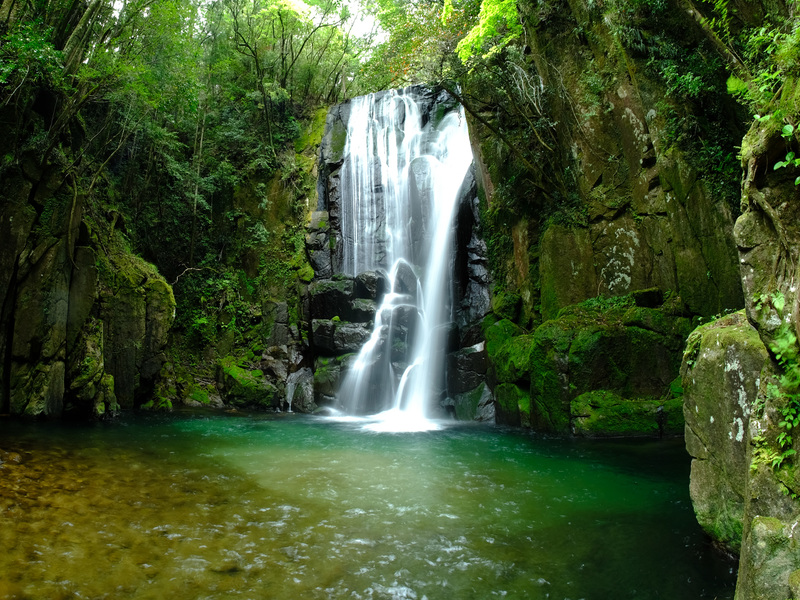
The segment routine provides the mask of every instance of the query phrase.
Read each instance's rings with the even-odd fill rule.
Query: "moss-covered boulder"
[[[133,408],[143,399],[149,398],[166,357],[164,352],[168,339],[168,334],[175,317],[175,300],[171,288],[154,266],[131,254],[118,252],[109,257],[105,257],[101,263],[99,282],[100,287],[99,302],[104,325],[104,360],[107,371],[114,376],[116,399],[122,408]]]
[[[763,599],[774,600],[792,598],[797,599],[800,558],[800,542],[795,531],[797,522],[786,522],[774,517],[766,516],[755,516],[744,541],[748,554],[740,564],[736,593],[736,600]]]
[[[219,360],[217,372],[217,385],[226,404],[236,407],[245,406],[272,409],[279,408],[281,396],[276,386],[266,380],[262,372],[256,369],[249,369],[240,365],[234,357],[229,356]]]
[[[573,433],[580,436],[593,437],[618,436],[648,436],[679,435],[683,432],[682,397],[665,400],[627,399],[609,391],[599,390],[581,394],[571,402],[571,420]]]
[[[738,553],[742,540],[743,523],[750,465],[749,432],[751,416],[759,394],[759,382],[768,358],[767,352],[756,331],[747,320],[743,310],[700,327],[689,336],[682,366],[682,383],[684,390],[685,435],[687,450],[693,458],[690,482],[690,492],[698,522],[715,541],[733,552]]]
[[[496,403],[496,423],[505,425],[520,426],[525,426],[529,427],[531,424],[531,401],[529,392],[525,389],[512,383],[504,383],[497,386],[494,391]]]
[[[672,392],[671,384],[678,375],[684,340],[691,329],[691,320],[674,311],[675,301],[671,298],[660,307],[638,306],[632,296],[608,299],[595,299],[563,309],[556,318],[545,322],[531,334],[525,334],[508,321],[501,320],[486,329],[491,379],[499,384],[496,391],[506,384],[514,384],[518,390],[526,390],[529,395],[530,426],[541,430],[566,432],[571,430],[580,435],[659,435],[679,433],[682,427],[679,405]],[[639,294],[641,304],[652,304],[652,294]],[[498,395],[498,415],[506,415],[512,404],[501,408]]]

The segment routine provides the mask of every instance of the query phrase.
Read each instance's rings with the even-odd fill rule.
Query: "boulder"
[[[333,339],[334,345],[334,351],[339,354],[358,352],[366,341],[369,339],[372,332],[370,327],[360,323],[339,322],[335,324]]]
[[[329,279],[333,274],[332,260],[331,253],[330,219],[328,211],[316,211],[311,213],[311,219],[307,229],[305,240],[306,249],[309,262],[314,272],[315,277],[319,279]]]
[[[287,383],[287,392],[286,401],[289,409],[296,412],[312,414],[317,408],[315,400],[314,381],[314,375],[311,369],[307,367],[297,371],[289,376]]]
[[[454,417],[460,421],[470,421],[495,422],[495,405],[493,396],[491,390],[485,382],[481,382],[478,386],[471,390],[465,392],[452,395],[449,399],[447,404],[452,410]]]
[[[238,407],[248,406],[273,409],[278,407],[281,399],[278,388],[266,380],[263,373],[259,370],[246,368],[239,365],[234,358],[229,356],[220,360],[217,367],[217,386],[226,404],[231,406]]]
[[[690,481],[690,492],[698,522],[715,541],[737,554],[742,542],[743,521],[750,460],[749,438],[750,418],[758,397],[761,374],[768,361],[768,354],[756,331],[748,321],[743,310],[700,327],[689,336],[681,370],[684,393],[685,435],[687,451],[693,457]]]
[[[342,279],[317,281],[310,284],[309,289],[311,315],[313,319],[349,318],[350,302],[353,296],[354,280],[347,278]]]
[[[671,384],[678,375],[684,340],[691,328],[690,319],[672,314],[671,304],[656,309],[636,306],[630,296],[619,299],[596,299],[563,309],[557,318],[543,323],[532,334],[526,334],[507,320],[498,321],[486,329],[486,346],[489,362],[489,380],[499,386],[513,385],[529,394],[530,427],[550,431],[572,431],[581,435],[663,435],[681,427],[679,405],[671,392]],[[591,395],[601,390],[608,394]],[[498,415],[505,414],[498,405]]]
[[[357,275],[355,279],[355,287],[354,291],[356,298],[361,298],[374,301],[379,304],[383,296],[389,289],[389,283],[388,278],[384,272],[380,271],[366,271]]]
[[[619,436],[632,437],[642,436],[659,437],[666,435],[680,435],[684,428],[683,413],[683,401],[680,396],[666,400],[626,399],[613,392],[602,390],[585,392],[573,400],[570,405],[572,429],[574,435],[586,437],[615,437]]]
[[[451,396],[467,393],[476,389],[485,381],[488,364],[484,342],[452,353],[447,356],[447,370],[448,392]]]

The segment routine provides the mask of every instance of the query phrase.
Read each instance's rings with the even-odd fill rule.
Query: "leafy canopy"
[[[457,45],[456,52],[463,63],[467,64],[471,58],[478,56],[485,59],[493,56],[522,34],[522,27],[516,5],[516,0],[483,0],[481,4],[478,22]],[[446,0],[442,14],[442,21],[447,23],[454,11],[453,0]]]

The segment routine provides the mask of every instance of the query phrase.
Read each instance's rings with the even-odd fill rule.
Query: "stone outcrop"
[[[615,5],[576,1],[552,11],[520,10],[527,17],[529,53],[507,53],[508,77],[518,77],[518,88],[495,95],[490,85],[464,90],[464,97],[473,98],[473,114],[468,114],[478,176],[493,222],[485,237],[494,249],[499,288],[521,298],[521,325],[554,319],[562,308],[596,296],[622,296],[639,289],[657,288],[678,293],[692,313],[711,316],[743,305],[733,233],[737,174],[731,175],[726,199],[707,172],[721,166],[718,161],[698,167],[699,153],[679,143],[675,123],[693,110],[699,120],[714,117],[699,106],[689,106],[687,97],[678,97],[659,73],[660,43],[668,41],[673,52],[697,53],[704,34],[692,17],[670,3],[636,4],[647,16],[638,15],[633,3]],[[509,136],[504,144],[485,123],[487,113],[476,110],[485,105],[505,106],[509,96],[526,86],[520,72],[527,73],[528,94],[542,96],[538,104],[527,108],[549,124],[518,131],[525,121],[518,106],[499,111],[494,126]],[[737,120],[716,115],[720,122],[709,129],[720,138],[703,140],[702,145],[728,147],[742,139]],[[525,139],[521,149],[528,161],[523,162],[513,144]],[[622,32],[637,32],[639,42],[631,43]],[[730,97],[724,110],[735,111]],[[624,5],[628,12],[615,14]]]
[[[682,301],[674,296],[652,309],[652,293],[648,292],[611,301],[590,301],[563,309],[557,318],[544,323],[528,335],[506,318],[490,325],[486,330],[490,377],[497,400],[498,422],[548,431],[567,432],[584,436],[651,436],[674,435],[682,432],[680,386],[674,385],[679,371],[684,340],[691,329],[691,320],[686,316]]]
[[[116,215],[101,221],[83,219],[81,194],[75,195],[63,184],[63,174],[56,166],[50,172],[39,172],[32,168],[6,173],[0,194],[6,200],[0,210],[0,291],[3,300],[0,327],[0,412],[33,417],[58,417],[65,411],[101,416],[120,407],[131,408],[151,393],[163,365],[168,332],[174,319],[175,303],[171,288],[150,264],[126,251]]]
[[[682,368],[684,395],[685,435],[687,450],[693,458],[690,491],[698,521],[714,540],[732,552],[738,553],[742,539],[742,527],[750,461],[749,443],[750,435],[750,418],[757,401],[763,371],[768,362],[766,347],[741,311],[698,328],[689,337]]]
[[[797,206],[800,193],[792,178],[797,175],[769,166],[784,156],[787,142],[780,136],[780,123],[774,120],[754,124],[742,144],[743,181],[741,214],[734,229],[739,256],[746,311],[729,316],[698,329],[690,336],[682,369],[685,390],[686,446],[693,458],[690,489],[698,520],[714,540],[740,556],[736,600],[800,598],[800,555],[796,531],[800,518],[796,450],[800,449],[795,432],[785,426],[793,400],[781,377],[787,371],[796,370],[798,315],[797,260],[800,237]],[[790,444],[779,442],[788,433],[793,438]]]

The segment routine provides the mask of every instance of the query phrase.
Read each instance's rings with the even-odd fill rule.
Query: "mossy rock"
[[[492,363],[496,379],[500,382],[516,382],[522,380],[530,381],[531,353],[534,343],[534,335],[521,335],[509,339],[498,348],[492,359]]]
[[[499,291],[491,298],[491,307],[492,311],[504,319],[508,319],[515,323],[519,320],[522,301],[521,297],[517,294],[506,291]]]
[[[625,398],[613,392],[604,390],[597,390],[582,394],[571,402],[571,414],[573,431],[576,435],[592,437],[638,436],[657,437],[666,434],[679,434],[682,430],[682,419],[679,415],[682,411],[682,401],[678,399],[671,399],[665,402],[651,399],[633,399]]]
[[[256,369],[252,370],[241,367],[233,356],[229,356],[219,360],[218,377],[226,403],[235,406],[252,406],[264,408],[275,408],[280,399],[278,389],[266,381],[262,372]]]
[[[210,398],[208,391],[204,388],[197,385],[193,385],[187,390],[186,399],[192,402],[198,403],[205,406],[212,404]]]
[[[321,143],[323,137],[328,109],[326,108],[320,108],[314,114],[310,121],[302,131],[300,135],[295,141],[294,147],[297,154],[313,148]]]
[[[297,275],[300,280],[305,283],[309,283],[314,279],[315,273],[313,269],[310,265],[306,263],[297,270]]]
[[[494,391],[496,403],[496,423],[504,425],[520,426],[524,422],[530,427],[530,396],[527,391],[512,383],[505,383],[496,387]]]
[[[327,396],[335,396],[339,388],[342,375],[341,360],[342,357],[335,357],[331,358],[325,357],[318,357],[315,361],[313,379],[313,384],[314,392],[316,397]]]
[[[583,394],[603,389],[631,402],[643,399],[671,398],[670,384],[678,376],[683,343],[691,325],[687,318],[667,315],[660,309],[635,306],[632,296],[613,298],[596,298],[562,309],[558,317],[540,325],[531,336],[520,336],[519,346],[507,341],[490,357],[498,380],[520,379],[522,356],[528,359],[523,377],[530,382],[532,427],[558,431],[569,431],[572,400]],[[679,403],[659,400],[661,424],[659,433],[674,432],[681,427]],[[631,423],[631,433],[642,436],[641,424]],[[611,429],[623,433],[619,426]]]
[[[494,356],[503,344],[516,336],[522,335],[525,332],[520,327],[508,319],[502,319],[492,324],[485,329],[486,347],[487,352],[490,357]]]
[[[469,421],[474,420],[479,417],[479,408],[486,395],[490,393],[485,382],[481,384],[472,390],[460,394],[456,394],[453,398],[453,406],[456,419],[460,421]]]
[[[743,544],[735,598],[744,600],[767,599],[783,600],[787,598],[795,597],[794,592],[797,588],[798,578],[795,574],[800,566],[800,543],[795,532],[796,518],[791,517],[784,520],[769,516],[758,515],[754,517]]]

